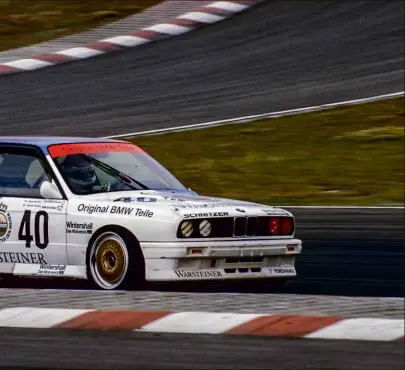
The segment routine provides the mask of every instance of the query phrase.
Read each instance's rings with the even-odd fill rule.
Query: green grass
[[[146,8],[161,2],[161,0],[55,0],[0,0],[0,51],[29,45],[84,31],[119,19],[136,13]]]
[[[280,118],[263,120],[242,124],[227,125],[206,129],[139,137],[130,140],[142,147],[171,171],[187,186],[202,194],[227,197],[280,205],[403,205],[404,199],[404,98],[397,98],[383,101]]]

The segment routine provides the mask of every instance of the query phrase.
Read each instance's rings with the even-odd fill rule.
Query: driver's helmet
[[[95,185],[96,185],[97,179],[94,167],[92,164],[79,155],[68,155],[60,164],[62,170],[66,175],[70,184],[74,189],[79,191],[85,189],[87,189]]]

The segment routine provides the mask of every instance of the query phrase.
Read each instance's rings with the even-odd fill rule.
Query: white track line
[[[307,113],[341,106],[358,104],[402,96],[404,95],[404,91],[398,92],[365,98],[345,101],[320,105],[301,108],[272,112],[229,119],[213,121],[203,123],[179,126],[167,128],[143,131],[134,132],[126,134],[107,136],[102,138],[108,139],[121,138],[127,138],[144,135],[158,134],[162,133],[209,127],[232,123],[239,123],[252,121],[264,118],[273,118],[302,113]]]

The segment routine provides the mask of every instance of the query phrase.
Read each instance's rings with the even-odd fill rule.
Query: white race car
[[[201,196],[183,186],[174,176],[140,148],[126,141],[80,138],[44,137],[0,137],[0,273],[20,276],[88,279],[96,288],[109,290],[137,288],[147,281],[167,281],[245,279],[284,279],[296,276],[295,258],[302,250],[302,241],[294,238],[295,226],[293,214],[280,208],[242,201]]]

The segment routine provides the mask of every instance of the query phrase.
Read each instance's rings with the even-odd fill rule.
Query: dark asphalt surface
[[[93,331],[43,330],[0,329],[0,366],[15,366],[21,368],[84,369],[246,369],[393,369],[404,369],[404,349],[402,342],[374,342],[291,339],[248,337],[227,337],[219,335],[197,335],[106,332],[102,333]]]
[[[194,123],[370,96],[404,90],[404,3],[400,1],[332,1],[312,2],[270,1],[228,20],[188,34],[118,53],[48,69],[0,78],[0,134],[69,134],[95,136],[119,134],[140,130]]]
[[[297,227],[296,236],[303,240],[303,252],[297,259],[297,268],[298,278],[293,280],[287,286],[287,291],[292,293],[346,295],[363,296],[377,296],[388,297],[393,296],[404,297],[404,209],[348,208],[287,208],[295,215]]]

